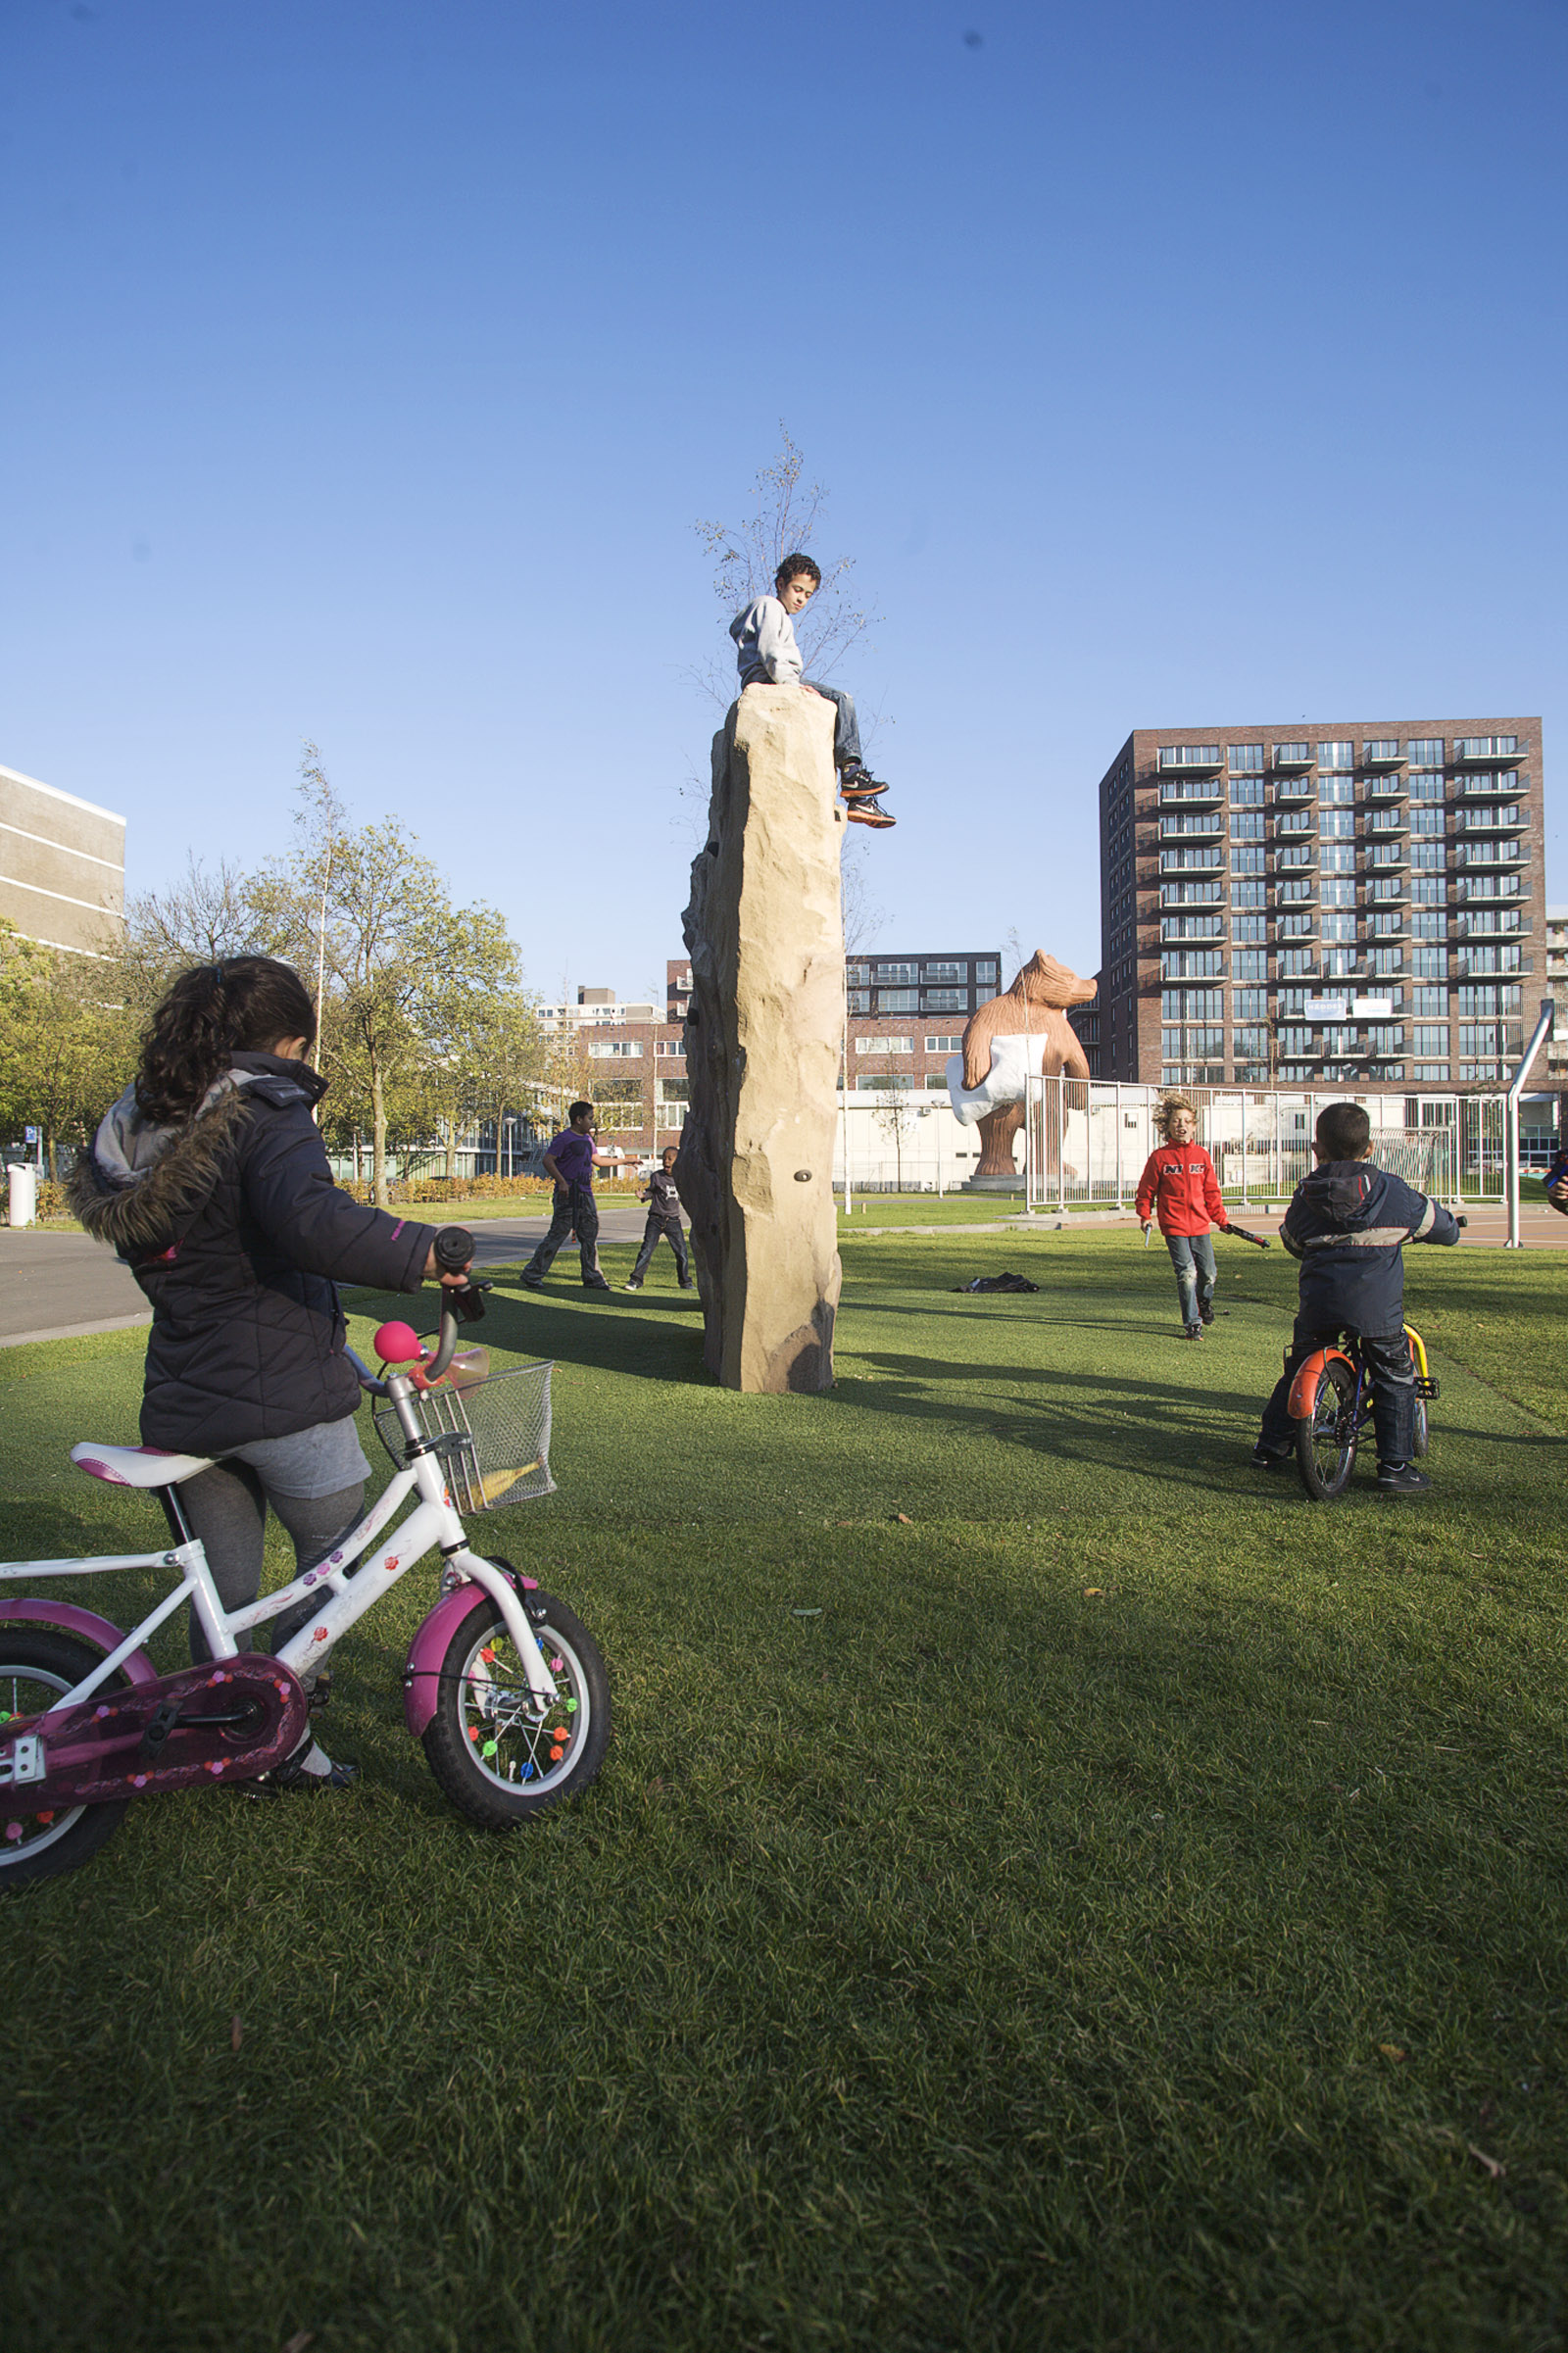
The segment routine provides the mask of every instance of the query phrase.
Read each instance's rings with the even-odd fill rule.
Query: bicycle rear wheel
[[[1426,1455],[1430,1441],[1430,1436],[1427,1399],[1418,1396],[1414,1405],[1412,1458],[1418,1459]]]
[[[65,1874],[86,1862],[119,1828],[128,1800],[29,1812],[24,1792],[0,1790],[0,1890]],[[78,1639],[43,1628],[8,1627],[0,1635],[0,1742],[8,1739],[7,1726],[16,1719],[42,1713],[85,1679],[99,1663],[103,1654]],[[123,1674],[111,1679],[114,1688],[125,1686]]]
[[[1325,1365],[1315,1391],[1311,1414],[1296,1422],[1297,1462],[1307,1494],[1317,1500],[1335,1500],[1348,1484],[1354,1467],[1359,1434],[1355,1416],[1356,1382],[1348,1364],[1334,1359]]]

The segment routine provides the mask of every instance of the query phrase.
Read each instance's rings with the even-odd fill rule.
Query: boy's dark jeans
[[[675,1254],[679,1281],[684,1285],[690,1281],[689,1261],[684,1232],[679,1219],[667,1221],[650,1212],[631,1278],[636,1284],[642,1281],[661,1238],[668,1241]]]
[[[542,1278],[574,1229],[579,1243],[582,1282],[586,1288],[609,1288],[598,1262],[597,1244],[599,1221],[591,1185],[577,1184],[568,1189],[556,1189],[551,1226],[523,1270],[524,1278]]]
[[[833,755],[836,768],[860,764],[861,747],[855,702],[852,696],[842,689],[804,679],[803,684],[811,686],[816,693],[833,702],[836,707],[836,718]]]
[[[1380,1464],[1408,1463],[1412,1458],[1414,1436],[1414,1374],[1409,1344],[1402,1330],[1388,1336],[1359,1335],[1359,1346],[1371,1388],[1373,1417]],[[1288,1412],[1289,1392],[1296,1373],[1310,1352],[1337,1342],[1343,1326],[1323,1327],[1298,1315],[1286,1367],[1264,1409],[1258,1443],[1265,1450],[1285,1454],[1294,1444],[1294,1427]]]

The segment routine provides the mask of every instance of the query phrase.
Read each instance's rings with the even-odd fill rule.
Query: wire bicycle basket
[[[438,1386],[416,1394],[414,1407],[423,1435],[442,1457],[455,1503],[464,1514],[507,1508],[557,1492],[547,1459],[551,1430],[551,1361],[536,1362],[494,1375],[488,1373],[488,1351],[478,1348],[454,1358],[450,1373]],[[394,1409],[384,1406],[372,1414],[376,1431],[396,1467],[405,1466],[407,1439]]]

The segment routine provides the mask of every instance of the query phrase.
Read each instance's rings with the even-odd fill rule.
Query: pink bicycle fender
[[[124,1639],[123,1632],[105,1618],[72,1604],[56,1600],[30,1597],[0,1602],[0,1622],[11,1620],[43,1623],[84,1639],[109,1655]],[[136,1650],[123,1662],[122,1671],[134,1686],[157,1681],[157,1673],[145,1650]]]
[[[458,1626],[479,1599],[490,1599],[476,1584],[461,1585],[439,1601],[416,1630],[408,1654],[404,1678],[405,1712],[409,1733],[419,1740],[435,1712],[441,1665]],[[518,1579],[526,1591],[536,1590],[534,1580]]]

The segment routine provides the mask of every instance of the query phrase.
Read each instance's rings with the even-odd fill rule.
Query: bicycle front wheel
[[[118,1829],[129,1801],[115,1801],[61,1809],[27,1810],[24,1792],[0,1790],[0,1888],[9,1888],[65,1874],[84,1864]],[[17,1719],[43,1713],[93,1672],[103,1654],[76,1638],[39,1628],[7,1628],[0,1636],[0,1743],[9,1738],[7,1727]],[[112,1679],[114,1687],[122,1687],[126,1679],[121,1674]]]
[[[1358,1440],[1355,1412],[1356,1382],[1348,1364],[1336,1359],[1326,1363],[1315,1390],[1311,1414],[1296,1421],[1296,1440],[1298,1469],[1308,1495],[1318,1500],[1335,1500],[1347,1488],[1354,1468]]]
[[[530,1691],[524,1669],[492,1598],[482,1593],[455,1631],[442,1662],[436,1709],[422,1737],[426,1757],[442,1791],[469,1820],[484,1828],[509,1829],[583,1791],[600,1771],[612,1730],[608,1679],[599,1646],[575,1614],[554,1596],[534,1591],[524,1604],[552,1681],[553,1696],[542,1708]]]

